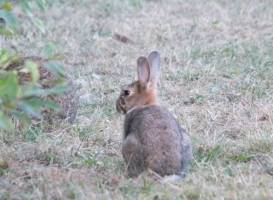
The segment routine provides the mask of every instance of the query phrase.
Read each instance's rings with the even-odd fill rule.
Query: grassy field
[[[44,21],[46,28],[46,34],[42,35],[26,21],[23,25],[24,36],[7,41],[0,41],[3,45],[28,55],[39,55],[46,41],[54,42],[57,46],[57,51],[64,56],[64,63],[70,75],[82,86],[81,107],[75,124],[60,124],[48,132],[33,128],[23,133],[9,134],[0,133],[0,157],[9,162],[9,168],[0,172],[0,199],[57,199],[187,199],[191,200],[204,199],[231,199],[265,200],[273,199],[273,5],[271,0],[229,1],[171,0],[167,1],[145,0],[60,0],[44,13],[38,13]],[[115,111],[115,101],[119,93],[120,86],[133,80],[136,75],[136,58],[141,55],[146,55],[153,50],[159,50],[162,58],[162,74],[159,93],[162,104],[168,107],[192,137],[194,148],[194,161],[187,177],[183,182],[176,184],[162,184],[153,174],[145,173],[137,179],[127,179],[124,175],[125,168],[121,156],[121,145],[123,117]]]

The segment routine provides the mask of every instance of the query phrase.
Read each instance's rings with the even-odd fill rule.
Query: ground
[[[0,156],[9,163],[9,168],[0,172],[0,199],[173,199],[218,199],[266,199],[273,199],[273,54],[273,9],[271,0],[231,1],[223,0],[219,1],[141,0],[75,0],[61,1],[55,1],[53,7],[42,13],[36,13],[44,20],[46,33],[42,34],[27,22],[23,23],[23,36],[2,42],[6,46],[26,55],[40,55],[45,42],[55,42],[58,51],[64,58],[64,65],[73,79],[82,85],[80,108],[75,125],[63,123],[47,131],[39,129],[31,129],[25,133],[17,134],[0,133]],[[121,146],[123,117],[115,111],[115,101],[123,84],[129,83],[136,77],[136,60],[138,56],[146,55],[153,50],[160,51],[162,60],[162,72],[159,93],[161,104],[169,108],[193,139],[194,159],[190,172],[183,182],[172,184],[161,184],[159,178],[148,172],[136,179],[125,178],[125,168],[121,155]]]

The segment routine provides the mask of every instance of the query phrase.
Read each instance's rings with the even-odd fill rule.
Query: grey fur
[[[124,126],[124,137],[122,147],[122,154],[126,163],[127,167],[128,176],[135,177],[148,168],[163,176],[168,175],[178,175],[183,178],[186,175],[188,167],[192,159],[192,146],[190,138],[184,129],[179,124],[170,112],[161,106],[153,105],[149,106],[139,107],[126,114]]]

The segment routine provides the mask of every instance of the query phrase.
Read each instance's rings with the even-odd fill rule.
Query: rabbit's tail
[[[182,163],[182,166],[180,172],[177,174],[170,175],[166,176],[163,178],[163,182],[178,182],[183,180],[186,176],[189,170],[190,164],[191,164],[191,160],[189,159],[184,159]]]
[[[186,177],[187,171],[188,170],[182,170],[179,174],[175,174],[166,176],[163,177],[162,182],[177,182],[181,181]]]

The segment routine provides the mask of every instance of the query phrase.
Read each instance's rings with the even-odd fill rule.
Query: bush
[[[58,110],[60,106],[54,100],[53,96],[59,94],[64,93],[68,89],[63,67],[58,62],[54,61],[54,55],[51,55],[53,46],[51,43],[46,49],[49,55],[45,58],[35,56],[23,57],[18,55],[3,48],[0,48],[0,129],[13,130],[16,121],[21,125],[31,123],[31,119],[41,119],[45,110]],[[11,37],[15,34],[19,34],[18,31],[19,24],[17,19],[13,12],[13,8],[14,4],[18,4],[20,7],[38,29],[43,32],[43,24],[41,20],[35,17],[32,13],[32,9],[39,8],[37,9],[44,10],[50,4],[45,0],[38,0],[28,1],[30,0],[10,1],[0,0],[0,36]]]

